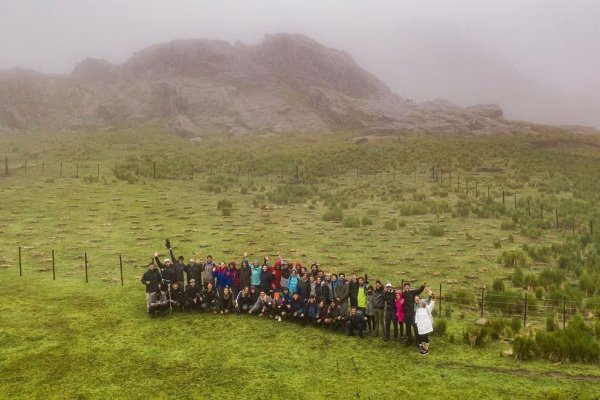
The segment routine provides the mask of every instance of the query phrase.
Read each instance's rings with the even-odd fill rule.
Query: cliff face
[[[120,66],[96,59],[87,59],[80,63],[70,75],[46,75],[20,70],[0,71],[0,130],[47,129],[75,129],[93,126],[109,126],[127,123],[159,122],[175,133],[194,136],[209,133],[241,134],[251,132],[327,132],[346,130],[368,133],[396,134],[408,131],[475,134],[518,131],[510,123],[503,120],[502,109],[492,105],[480,105],[464,109],[442,101],[415,104],[392,93],[380,80],[357,65],[348,53],[324,47],[310,38],[300,35],[277,34],[268,36],[258,45],[231,44],[227,42],[208,40],[185,40],[152,46],[137,53]]]

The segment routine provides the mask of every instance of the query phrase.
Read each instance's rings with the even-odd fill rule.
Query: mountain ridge
[[[381,80],[358,65],[349,53],[323,46],[307,36],[296,34],[267,34],[261,43],[253,45],[206,39],[177,40],[148,47],[135,53],[122,64],[112,64],[101,59],[88,58],[79,63],[69,75],[49,75],[23,70],[0,70],[0,131],[13,131],[43,129],[67,130],[153,122],[163,123],[169,132],[187,136],[201,136],[207,133],[242,134],[254,132],[320,132],[327,133],[343,130],[369,134],[398,134],[406,132],[478,135],[496,133],[520,133],[528,130],[527,125],[510,123],[504,119],[502,109],[496,105],[479,105],[463,108],[445,101],[430,101],[418,104],[393,93]]]

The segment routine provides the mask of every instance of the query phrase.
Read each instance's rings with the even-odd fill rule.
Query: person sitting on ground
[[[327,317],[328,313],[328,306],[325,300],[321,300],[318,304],[318,311],[317,316],[315,321],[317,325],[325,325],[325,321]]]
[[[356,306],[352,306],[350,313],[347,318],[346,327],[347,325],[347,331],[349,336],[353,336],[355,330],[358,330],[360,338],[364,338],[363,330],[364,331],[365,318],[362,312],[358,310]]]
[[[295,320],[300,321],[304,326],[306,323],[305,304],[303,299],[298,292],[294,292],[292,296],[292,300],[289,306],[290,312],[291,310],[291,315]]]
[[[228,286],[226,286],[223,290],[222,294],[219,298],[220,302],[219,301],[220,307],[219,307],[221,315],[222,314],[227,313],[232,312],[234,308],[233,301],[233,294]]]
[[[158,288],[155,292],[151,293],[148,300],[147,307],[148,314],[152,316],[159,314],[165,314],[169,309],[169,300],[168,300],[165,292]]]
[[[237,297],[236,300],[236,307],[238,311],[239,312],[248,312],[250,308],[253,304],[251,298],[250,287],[246,286],[239,292]]]
[[[336,300],[333,300],[329,306],[327,312],[327,316],[324,321],[325,324],[334,327],[334,329],[338,329],[341,327],[345,317],[342,315],[341,310]]]
[[[179,285],[177,281],[171,283],[170,295],[170,299],[173,309],[179,310],[183,310],[185,299],[185,295],[183,289]]]
[[[148,269],[143,275],[141,279],[141,283],[145,285],[146,298],[147,303],[151,294],[158,291],[161,283],[161,277],[156,264],[153,262],[148,264]]]
[[[268,313],[273,301],[271,297],[267,295],[267,293],[263,290],[261,290],[258,300],[256,302],[249,311],[249,314],[257,313],[261,317]]]
[[[311,295],[308,300],[306,307],[306,315],[309,322],[314,323],[316,322],[316,319],[318,315],[318,311],[319,309],[314,295]]]
[[[204,301],[201,306],[203,311],[212,311],[217,314],[218,304],[218,293],[214,286],[212,282],[208,282],[207,286],[202,295]]]
[[[415,324],[417,328],[417,332],[418,337],[417,340],[419,351],[423,356],[429,353],[429,333],[433,332],[433,318],[432,314],[435,303],[435,296],[431,288],[429,291],[429,302],[423,298],[419,302],[419,306],[415,314]]]
[[[202,298],[199,286],[198,288],[196,279],[191,279],[186,287],[184,292],[185,296],[185,301],[184,305],[185,309],[192,310],[196,310],[200,309],[202,302]]]

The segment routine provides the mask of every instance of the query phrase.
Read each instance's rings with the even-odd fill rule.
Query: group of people
[[[147,311],[152,316],[178,311],[199,311],[225,314],[230,313],[246,313],[280,321],[287,320],[296,321],[303,325],[310,324],[330,327],[335,330],[344,330],[350,335],[358,334],[363,339],[366,332],[375,337],[379,336],[381,332],[385,341],[393,340],[403,341],[408,345],[414,343],[421,354],[426,355],[429,351],[429,335],[433,330],[432,312],[436,301],[433,291],[429,289],[427,298],[420,297],[425,288],[425,284],[413,289],[409,283],[405,283],[396,291],[390,282],[383,286],[380,280],[376,280],[375,286],[370,285],[366,276],[357,277],[354,273],[347,280],[344,273],[325,274],[315,262],[308,270],[299,262],[293,263],[278,257],[272,265],[267,255],[260,264],[257,259],[250,264],[246,252],[239,268],[234,262],[216,264],[210,254],[205,261],[190,259],[187,264],[182,256],[176,257],[168,239],[167,246],[171,257],[161,261],[157,252],[141,279],[146,288]]]

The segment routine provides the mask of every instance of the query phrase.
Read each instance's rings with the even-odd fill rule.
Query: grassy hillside
[[[408,136],[397,139],[356,140],[346,135],[207,138],[197,144],[147,128],[142,131],[125,130],[71,134],[42,134],[0,137],[0,154],[8,158],[8,176],[0,167],[0,276],[7,278],[7,302],[1,305],[0,362],[5,373],[0,382],[0,397],[47,398],[147,397],[220,398],[229,395],[266,398],[373,397],[379,394],[415,393],[456,397],[467,393],[485,398],[559,396],[593,398],[600,374],[600,367],[575,364],[556,365],[545,361],[520,362],[500,356],[517,332],[504,330],[499,340],[487,340],[485,346],[472,348],[462,339],[480,313],[480,288],[490,293],[499,281],[507,288],[485,306],[486,317],[492,317],[512,299],[504,318],[524,318],[520,299],[529,294],[528,327],[519,333],[545,329],[547,316],[583,315],[592,327],[600,306],[599,239],[593,225],[600,227],[597,208],[600,185],[593,172],[599,163],[599,139],[544,132],[532,137],[442,138]],[[278,254],[307,263],[316,260],[326,272],[355,272],[399,284],[403,281],[426,282],[437,291],[443,285],[442,318],[448,321],[447,334],[433,339],[432,353],[425,359],[414,352],[372,339],[362,341],[324,331],[245,317],[179,314],[165,319],[150,319],[144,314],[143,288],[138,279],[154,250],[162,251],[167,236],[185,258],[204,258],[210,253],[218,260],[239,260],[244,251],[252,258]],[[223,199],[232,202],[230,216],[216,207]],[[89,259],[89,284],[84,283],[84,252]],[[123,256],[125,285],[120,287],[119,254]],[[51,251],[55,251],[56,281],[52,282]],[[21,247],[23,276],[19,277],[17,248]],[[341,220],[323,220],[327,213]]]

